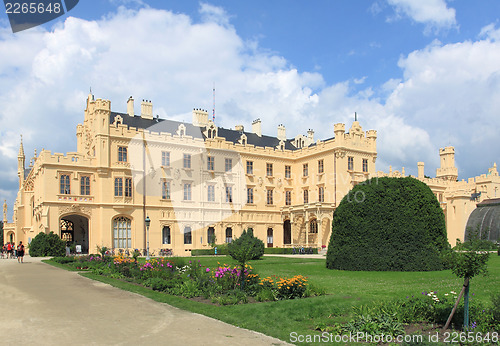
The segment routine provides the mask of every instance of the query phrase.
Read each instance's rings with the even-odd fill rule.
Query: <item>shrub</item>
[[[52,232],[48,234],[42,232],[35,236],[31,242],[29,246],[29,253],[31,257],[38,257],[53,256],[64,257],[66,252],[65,249],[66,245],[64,240],[62,240],[59,236]]]
[[[326,266],[330,269],[379,271],[428,271],[445,269],[440,255],[449,249],[443,212],[435,196],[427,185],[413,178],[374,178],[356,186],[344,197],[333,215],[332,232],[328,248]]]
[[[236,239],[232,242],[228,244],[228,251],[230,256],[237,261],[243,268],[248,260],[253,260],[258,259],[263,256],[264,252],[264,245],[263,241],[253,236],[253,229],[249,229],[244,231],[240,237]]]

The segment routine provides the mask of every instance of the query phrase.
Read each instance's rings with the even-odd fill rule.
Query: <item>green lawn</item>
[[[161,293],[126,282],[88,273],[81,273],[87,277],[108,283],[114,286],[144,295],[154,300],[170,304],[179,308],[203,314],[237,326],[254,330],[286,341],[290,341],[290,333],[307,334],[320,333],[314,331],[314,327],[320,323],[329,323],[348,320],[352,306],[366,304],[373,302],[421,294],[422,291],[435,291],[448,292],[452,290],[459,292],[464,281],[455,277],[450,271],[430,272],[352,272],[325,269],[325,259],[290,258],[265,256],[263,259],[250,262],[255,271],[262,277],[274,275],[291,277],[298,274],[308,277],[309,283],[324,288],[328,294],[324,296],[294,300],[226,306],[215,306]],[[474,278],[471,282],[471,292],[475,298],[488,303],[491,294],[498,291],[500,284],[500,256],[492,255],[489,262],[489,276]],[[230,257],[192,257],[185,260],[198,261],[204,266],[215,268],[219,264],[236,264]]]

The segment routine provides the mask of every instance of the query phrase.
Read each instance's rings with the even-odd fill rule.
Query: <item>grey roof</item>
[[[111,112],[110,119],[110,124],[114,123],[116,116],[120,115],[123,119],[123,123],[129,127],[133,127],[141,129],[147,129],[153,132],[161,132],[174,134],[178,129],[180,124],[184,124],[186,128],[186,135],[196,138],[207,139],[203,134],[205,127],[194,126],[190,123],[181,122],[159,118],[149,119],[145,119],[137,115],[132,117],[125,113]],[[259,136],[257,134],[250,132],[244,132],[230,129],[226,129],[222,127],[218,127],[218,136],[224,138],[228,141],[234,143],[238,143],[243,133],[247,136],[247,144],[256,146],[257,147],[271,147],[275,148],[279,146],[280,140],[275,137],[265,135]],[[293,140],[288,139],[284,141],[286,151],[287,150],[299,150],[292,144]]]
[[[489,199],[477,204],[477,208],[471,213],[467,222],[465,233],[465,241],[469,240],[473,236],[477,236],[481,239],[486,239],[495,242],[500,240],[500,198],[495,199]]]

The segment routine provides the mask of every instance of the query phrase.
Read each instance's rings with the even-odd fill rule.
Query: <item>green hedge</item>
[[[193,249],[191,252],[191,256],[210,255],[215,255],[215,252],[213,248],[209,249]],[[228,249],[227,248],[227,244],[218,244],[220,245],[216,245],[217,251],[217,255],[229,255]]]
[[[264,254],[293,254],[293,248],[284,248],[274,247],[272,248],[265,248],[264,250]],[[214,255],[214,249],[194,249],[191,251],[191,255],[194,256],[210,255]],[[223,246],[218,247],[217,255],[228,255],[227,248]],[[318,254],[318,250],[317,248],[313,248],[311,249],[313,254]],[[296,252],[297,254],[298,252],[298,248],[295,248]]]
[[[299,248],[284,248],[274,247],[272,248],[265,248],[264,251],[265,254],[294,254],[294,249],[296,254],[300,253],[299,252]],[[305,250],[310,251],[314,254],[318,254],[318,249],[316,248],[305,248]]]
[[[332,223],[332,233],[328,249],[326,265],[330,269],[380,271],[428,271],[445,269],[440,254],[450,248],[447,239],[444,214],[437,199],[427,185],[413,178],[373,178],[362,184],[356,185],[343,199],[334,213]]]

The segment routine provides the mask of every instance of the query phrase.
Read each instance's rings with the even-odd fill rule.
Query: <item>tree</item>
[[[379,271],[419,271],[442,270],[444,266],[441,254],[450,248],[447,239],[444,214],[437,199],[427,185],[413,178],[374,178],[355,186],[342,200],[334,213],[332,223],[332,233],[328,248],[326,266],[330,269]]]
[[[474,237],[469,241],[469,251],[455,251],[447,253],[444,258],[455,275],[460,278],[464,278],[464,283],[455,304],[443,329],[446,330],[449,326],[458,305],[463,295],[464,297],[464,327],[469,327],[469,296],[470,282],[473,277],[481,274],[486,275],[487,273],[487,262],[489,258],[489,252],[481,251],[480,250],[483,245],[483,240],[478,237]]]

